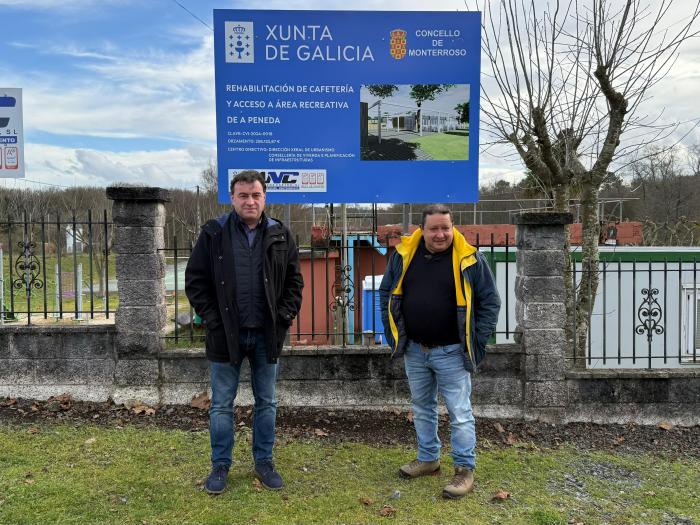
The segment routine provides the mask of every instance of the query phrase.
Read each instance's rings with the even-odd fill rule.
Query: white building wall
[[[592,315],[590,343],[586,353],[590,358],[586,367],[611,369],[624,368],[649,368],[651,355],[651,368],[677,368],[700,365],[700,352],[696,364],[692,363],[693,340],[697,335],[695,324],[697,313],[693,307],[700,299],[700,290],[692,292],[700,286],[700,266],[692,262],[667,263],[664,277],[664,262],[650,264],[643,261],[651,253],[663,254],[668,252],[670,258],[679,253],[697,254],[700,260],[700,250],[693,248],[677,248],[600,247],[601,253],[626,253],[630,256],[637,255],[640,262],[600,262],[599,286]],[[496,280],[502,304],[497,327],[496,343],[513,343],[515,326],[515,286],[516,262],[499,262],[496,266]],[[654,333],[650,343],[645,332],[639,335],[634,329],[642,324],[639,315],[640,306],[644,298],[643,292],[645,288],[658,289],[659,293],[655,297],[663,312],[660,323],[664,333],[658,334]],[[580,284],[582,267],[579,262],[576,266],[576,281]],[[496,248],[495,252],[504,252],[504,248]],[[516,248],[509,248],[510,253],[516,253]]]

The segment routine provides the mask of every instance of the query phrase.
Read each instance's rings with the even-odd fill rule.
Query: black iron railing
[[[67,216],[56,213],[33,218],[26,213],[20,218],[8,217],[0,220],[0,323],[10,322],[31,323],[38,320],[87,319],[110,319],[118,301],[117,295],[111,292],[110,287],[114,287],[114,264],[110,255],[111,232],[112,226],[104,209],[97,217],[89,210],[80,217],[74,212]]]
[[[337,345],[384,344],[384,332],[379,311],[379,287],[389,256],[398,240],[398,235],[387,235],[381,237],[371,233],[351,233],[343,241],[340,235],[316,239],[313,243],[299,246],[300,260],[305,284],[301,310],[290,328],[288,342],[293,345]],[[184,292],[184,276],[186,264],[192,248],[190,242],[183,243],[173,236],[165,250],[167,274],[166,281],[169,325],[170,329],[166,337],[169,345],[202,345],[205,333],[196,314],[192,309]],[[497,335],[512,339],[514,332],[512,286],[514,251],[508,244],[510,237],[506,235],[505,246],[496,247],[493,234],[486,244],[477,236],[475,245],[484,253],[493,270],[503,273],[501,280],[503,307]]]
[[[682,252],[672,256],[657,257],[653,254],[614,254],[602,260],[595,271],[581,265],[579,256],[572,260],[572,283],[575,283],[571,334],[577,333],[572,339],[574,366],[617,368],[652,368],[700,364],[699,306],[697,255],[692,252]],[[587,311],[590,322],[581,322],[581,304],[591,305]],[[593,281],[587,278],[594,273],[597,278],[597,290]]]

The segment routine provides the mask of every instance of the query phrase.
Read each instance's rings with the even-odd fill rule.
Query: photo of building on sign
[[[361,86],[360,123],[360,156],[362,161],[391,160],[419,161],[424,160],[468,160],[469,148],[469,106],[470,86],[466,84],[413,84],[407,85],[376,84]]]

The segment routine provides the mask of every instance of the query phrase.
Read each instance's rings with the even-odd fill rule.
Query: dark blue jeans
[[[263,331],[242,329],[240,333],[239,344],[248,357],[251,370],[251,384],[255,401],[253,419],[253,457],[255,462],[272,459],[272,451],[275,439],[276,411],[277,405],[275,395],[275,390],[277,375],[277,364],[267,363],[265,336]],[[212,398],[210,410],[210,436],[212,465],[222,465],[231,466],[234,437],[235,420],[233,406],[238,389],[240,373],[240,366],[234,366],[230,363],[210,362],[210,373],[212,392]]]

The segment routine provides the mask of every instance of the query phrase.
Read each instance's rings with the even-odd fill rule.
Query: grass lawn
[[[436,160],[468,160],[469,148],[468,144],[469,136],[467,132],[455,131],[448,133],[440,133],[412,138],[409,142],[416,144],[424,151],[432,156]]]
[[[413,523],[526,524],[609,523],[613,524],[666,523],[690,523],[699,521],[700,459],[671,460],[642,454],[629,455],[578,451],[572,448],[549,450],[527,445],[505,449],[489,448],[480,452],[475,493],[460,501],[445,501],[440,496],[441,487],[449,478],[449,460],[445,460],[442,475],[410,481],[398,480],[396,467],[413,456],[412,448],[328,443],[322,438],[310,441],[289,440],[283,436],[276,450],[277,463],[288,485],[281,492],[268,492],[255,485],[250,468],[250,430],[244,430],[235,451],[228,491],[219,497],[210,497],[200,488],[208,466],[208,433],[151,429],[53,426],[27,427],[0,425],[0,523],[123,523],[146,524],[169,523]],[[507,500],[491,501],[498,489],[511,493]]]

